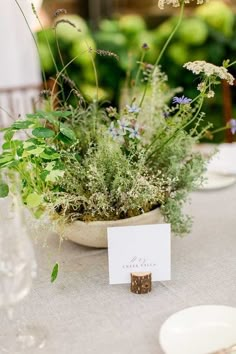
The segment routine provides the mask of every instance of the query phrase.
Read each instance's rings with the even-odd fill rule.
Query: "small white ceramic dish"
[[[219,174],[212,172],[207,171],[205,174],[205,177],[206,179],[202,186],[201,186],[197,189],[202,190],[210,190],[219,189],[223,188],[228,187],[236,183],[236,176],[234,175],[225,175]]]
[[[190,307],[174,314],[165,321],[160,330],[159,339],[161,346],[165,354],[207,354],[230,346],[236,343],[236,308],[232,307],[215,305],[204,305],[202,306]]]
[[[228,144],[230,143],[223,143],[225,144],[220,144],[218,148],[218,151],[213,157],[210,161],[208,165],[208,171],[224,175],[236,175],[236,143]]]

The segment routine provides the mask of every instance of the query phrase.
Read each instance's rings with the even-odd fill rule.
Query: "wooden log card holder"
[[[136,294],[145,294],[151,291],[152,285],[152,273],[150,272],[134,272],[136,273],[131,273],[131,292],[135,293]]]

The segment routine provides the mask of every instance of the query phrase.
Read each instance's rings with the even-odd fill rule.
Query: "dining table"
[[[61,241],[56,233],[52,232],[49,225],[45,225],[32,235],[38,268],[38,273],[28,296],[16,306],[16,318],[22,316],[23,321],[31,326],[42,329],[45,334],[45,343],[40,347],[23,353],[64,354],[163,354],[159,339],[160,328],[170,315],[186,308],[201,305],[223,305],[236,307],[236,183],[229,186],[215,189],[199,190],[192,193],[189,200],[184,207],[184,211],[193,217],[193,225],[190,233],[183,237],[171,235],[171,280],[153,282],[152,291],[146,294],[135,294],[131,292],[129,284],[109,285],[108,253],[107,249],[98,249],[81,246],[70,241]],[[2,314],[0,323],[1,341],[11,324],[7,317]],[[57,279],[51,284],[51,270],[56,261],[60,265]]]

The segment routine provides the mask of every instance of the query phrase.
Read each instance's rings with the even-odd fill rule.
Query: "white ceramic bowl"
[[[57,229],[58,234],[60,234],[67,239],[72,241],[81,245],[92,247],[101,248],[107,248],[107,227],[115,227],[137,225],[143,225],[163,223],[164,221],[163,215],[161,213],[159,208],[152,211],[142,214],[138,216],[112,221],[95,221],[89,222],[75,221],[70,224],[64,225],[63,229]]]
[[[203,306],[199,306],[187,308],[170,316],[164,323],[161,328],[159,338],[161,346],[165,354],[206,354],[232,345],[236,343],[236,308],[227,306],[209,305],[205,305]]]

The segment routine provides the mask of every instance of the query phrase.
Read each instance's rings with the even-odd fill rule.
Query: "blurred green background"
[[[120,102],[127,75],[135,77],[136,62],[140,59],[142,43],[147,43],[150,48],[146,53],[145,62],[154,63],[160,51],[172,30],[177,20],[177,16],[173,15],[164,17],[156,24],[147,20],[142,15],[129,13],[102,19],[98,24],[98,28],[94,29],[85,19],[75,14],[62,16],[74,24],[81,32],[66,23],[57,24],[56,31],[61,54],[64,64],[68,63],[72,58],[76,58],[67,69],[68,76],[74,81],[81,92],[89,99],[94,96],[95,88],[95,78],[90,55],[93,55],[96,65],[98,75],[100,90],[99,94],[102,101],[118,106]],[[221,1],[213,0],[203,6],[194,7],[184,19],[181,26],[162,59],[161,64],[163,70],[167,73],[170,85],[174,87],[183,87],[183,94],[190,98],[196,95],[197,80],[195,76],[182,67],[186,61],[205,60],[220,66],[224,59],[236,58],[236,16],[230,6]],[[207,115],[207,120],[213,123],[216,129],[224,124],[224,102],[221,84],[216,89],[215,97],[207,100],[204,109]],[[55,69],[43,31],[37,33],[42,64],[48,79],[55,76]],[[61,63],[55,38],[55,32],[50,26],[45,33],[57,63]],[[95,55],[94,51],[99,49],[114,52],[119,56],[119,61],[111,56]],[[214,136],[214,142],[225,141],[225,131]],[[235,90],[231,89],[233,103],[235,100]],[[232,116],[236,118],[236,108],[234,104]],[[236,70],[232,68],[231,73],[236,77]],[[88,53],[88,47],[93,49],[93,53]],[[59,70],[64,66],[60,64]]]

